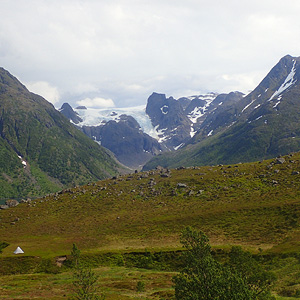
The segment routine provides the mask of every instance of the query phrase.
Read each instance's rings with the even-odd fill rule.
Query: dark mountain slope
[[[165,147],[172,150],[179,145],[187,142],[190,138],[191,127],[192,123],[184,112],[183,108],[181,105],[180,101],[176,100],[172,97],[167,98],[164,94],[153,93],[148,99],[146,109],[146,113],[150,118],[153,126],[159,131],[163,132],[163,143]]]
[[[0,195],[0,199],[11,197],[15,198],[40,195],[66,187],[84,183],[116,174],[118,165],[108,152],[91,140],[78,130],[48,102],[41,97],[30,92],[15,78],[4,69],[0,69]]]
[[[83,132],[95,141],[112,152],[118,160],[119,162],[132,169],[140,169],[154,155],[161,152],[164,148],[158,141],[144,132],[142,130],[139,124],[132,116],[124,114],[118,115],[117,120],[102,120],[99,125],[83,125],[77,124],[83,121],[78,114],[72,108],[68,103],[64,103],[59,111],[65,116]],[[112,115],[117,115],[116,112],[112,112]]]
[[[154,155],[160,152],[162,148],[158,141],[143,132],[137,122],[133,117],[121,114],[119,122],[111,120],[100,126],[83,126],[81,129],[86,135],[92,138],[94,137],[97,141],[100,141],[102,146],[112,151],[118,160],[125,165],[134,169],[139,169]]]
[[[225,110],[221,113],[230,116],[228,125],[214,135],[210,136],[203,140],[203,135],[199,134],[194,137],[192,144],[174,153],[169,153],[162,155],[156,157],[145,166],[145,170],[159,165],[173,167],[184,165],[224,164],[260,160],[286,154],[292,152],[299,151],[300,145],[300,58],[294,58],[288,55],[282,58],[279,62],[268,74],[254,91],[244,98],[236,103],[234,107],[230,106],[227,111]]]
[[[79,124],[77,123],[82,122],[82,120],[79,116],[72,108],[68,103],[64,103],[59,111],[71,121],[75,124]]]

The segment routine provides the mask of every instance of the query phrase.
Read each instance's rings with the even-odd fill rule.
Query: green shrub
[[[136,287],[137,292],[144,292],[145,290],[145,283],[142,281],[138,281]]]

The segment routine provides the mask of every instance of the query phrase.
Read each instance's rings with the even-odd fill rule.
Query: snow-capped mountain
[[[136,107],[124,108],[99,109],[80,107],[70,110],[70,106],[65,103],[59,111],[71,120],[70,121],[96,142],[113,152],[116,157],[120,162],[129,167],[135,169],[139,169],[153,156],[165,150],[163,145],[160,146],[158,134],[151,122],[150,118],[145,112],[145,105]]]
[[[171,159],[162,155],[154,161],[148,163],[145,169],[153,168],[157,165],[172,167],[183,165],[228,164],[266,159],[295,152],[300,150],[300,57],[294,57],[287,55],[278,62],[255,89],[245,97],[235,99],[234,97],[225,103],[214,108],[206,117],[193,139],[189,141],[189,147],[173,154]]]
[[[67,118],[95,141],[99,143],[113,152],[120,162],[132,168],[141,168],[152,156],[165,151],[173,151],[182,147],[189,142],[192,137],[200,130],[202,125],[210,113],[224,105],[224,107],[230,103],[232,96],[236,99],[241,99],[243,94],[236,92],[228,95],[212,93],[201,95],[187,97],[183,97],[177,100],[172,97],[167,98],[164,94],[154,93],[147,99],[147,105],[125,108],[95,109],[83,107],[79,107],[72,109],[70,105],[65,103],[60,110]]]

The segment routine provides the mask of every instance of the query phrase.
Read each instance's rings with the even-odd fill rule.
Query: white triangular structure
[[[15,251],[12,253],[17,254],[22,254],[25,252],[19,247],[17,247]]]

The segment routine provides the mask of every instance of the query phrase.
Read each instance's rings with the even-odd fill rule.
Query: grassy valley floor
[[[152,254],[180,249],[179,237],[181,230],[187,226],[191,226],[206,233],[215,249],[228,250],[231,245],[240,245],[254,254],[266,257],[265,266],[277,274],[278,280],[273,290],[281,297],[300,297],[300,257],[300,153],[295,153],[288,156],[260,162],[225,166],[215,166],[184,168],[173,170],[161,169],[117,177],[62,191],[0,211],[0,240],[10,243],[0,256],[1,289],[0,294],[3,299],[66,299],[70,293],[71,281],[70,269],[57,274],[45,274],[53,266],[45,264],[41,268],[39,260],[52,260],[56,257],[69,254],[74,242],[85,255],[97,256],[102,253],[113,252],[121,253],[144,252],[147,248]],[[137,269],[133,266],[126,264],[126,268],[108,264],[97,263],[93,266],[100,276],[99,284],[107,295],[107,299],[159,299],[157,292],[166,299],[172,290],[171,278],[175,269],[149,270]],[[138,280],[145,282],[145,292],[140,294],[135,291]],[[18,245],[26,252],[23,256],[15,257],[13,253]],[[23,272],[17,268],[23,258],[31,263],[25,263]],[[14,275],[8,275],[7,270],[15,270]]]
[[[120,299],[124,300],[137,299],[144,300],[149,299],[174,299],[174,291],[172,279],[176,272],[161,271],[136,268],[115,267],[98,267],[93,270],[99,277],[98,283],[99,291],[105,295],[107,300],[115,300]],[[44,273],[32,274],[6,275],[0,277],[0,299],[18,299],[27,300],[31,299],[48,300],[55,300],[68,299],[72,294],[72,272],[63,272],[56,274],[48,274]],[[298,260],[291,258],[287,258],[278,260],[278,265],[274,265],[271,269],[281,278],[274,288],[274,294],[277,300],[290,300],[299,299],[299,295],[295,291],[297,287],[293,286],[295,280],[299,281],[300,264]],[[144,291],[137,291],[138,282],[144,283]],[[278,294],[285,295],[280,297]]]

